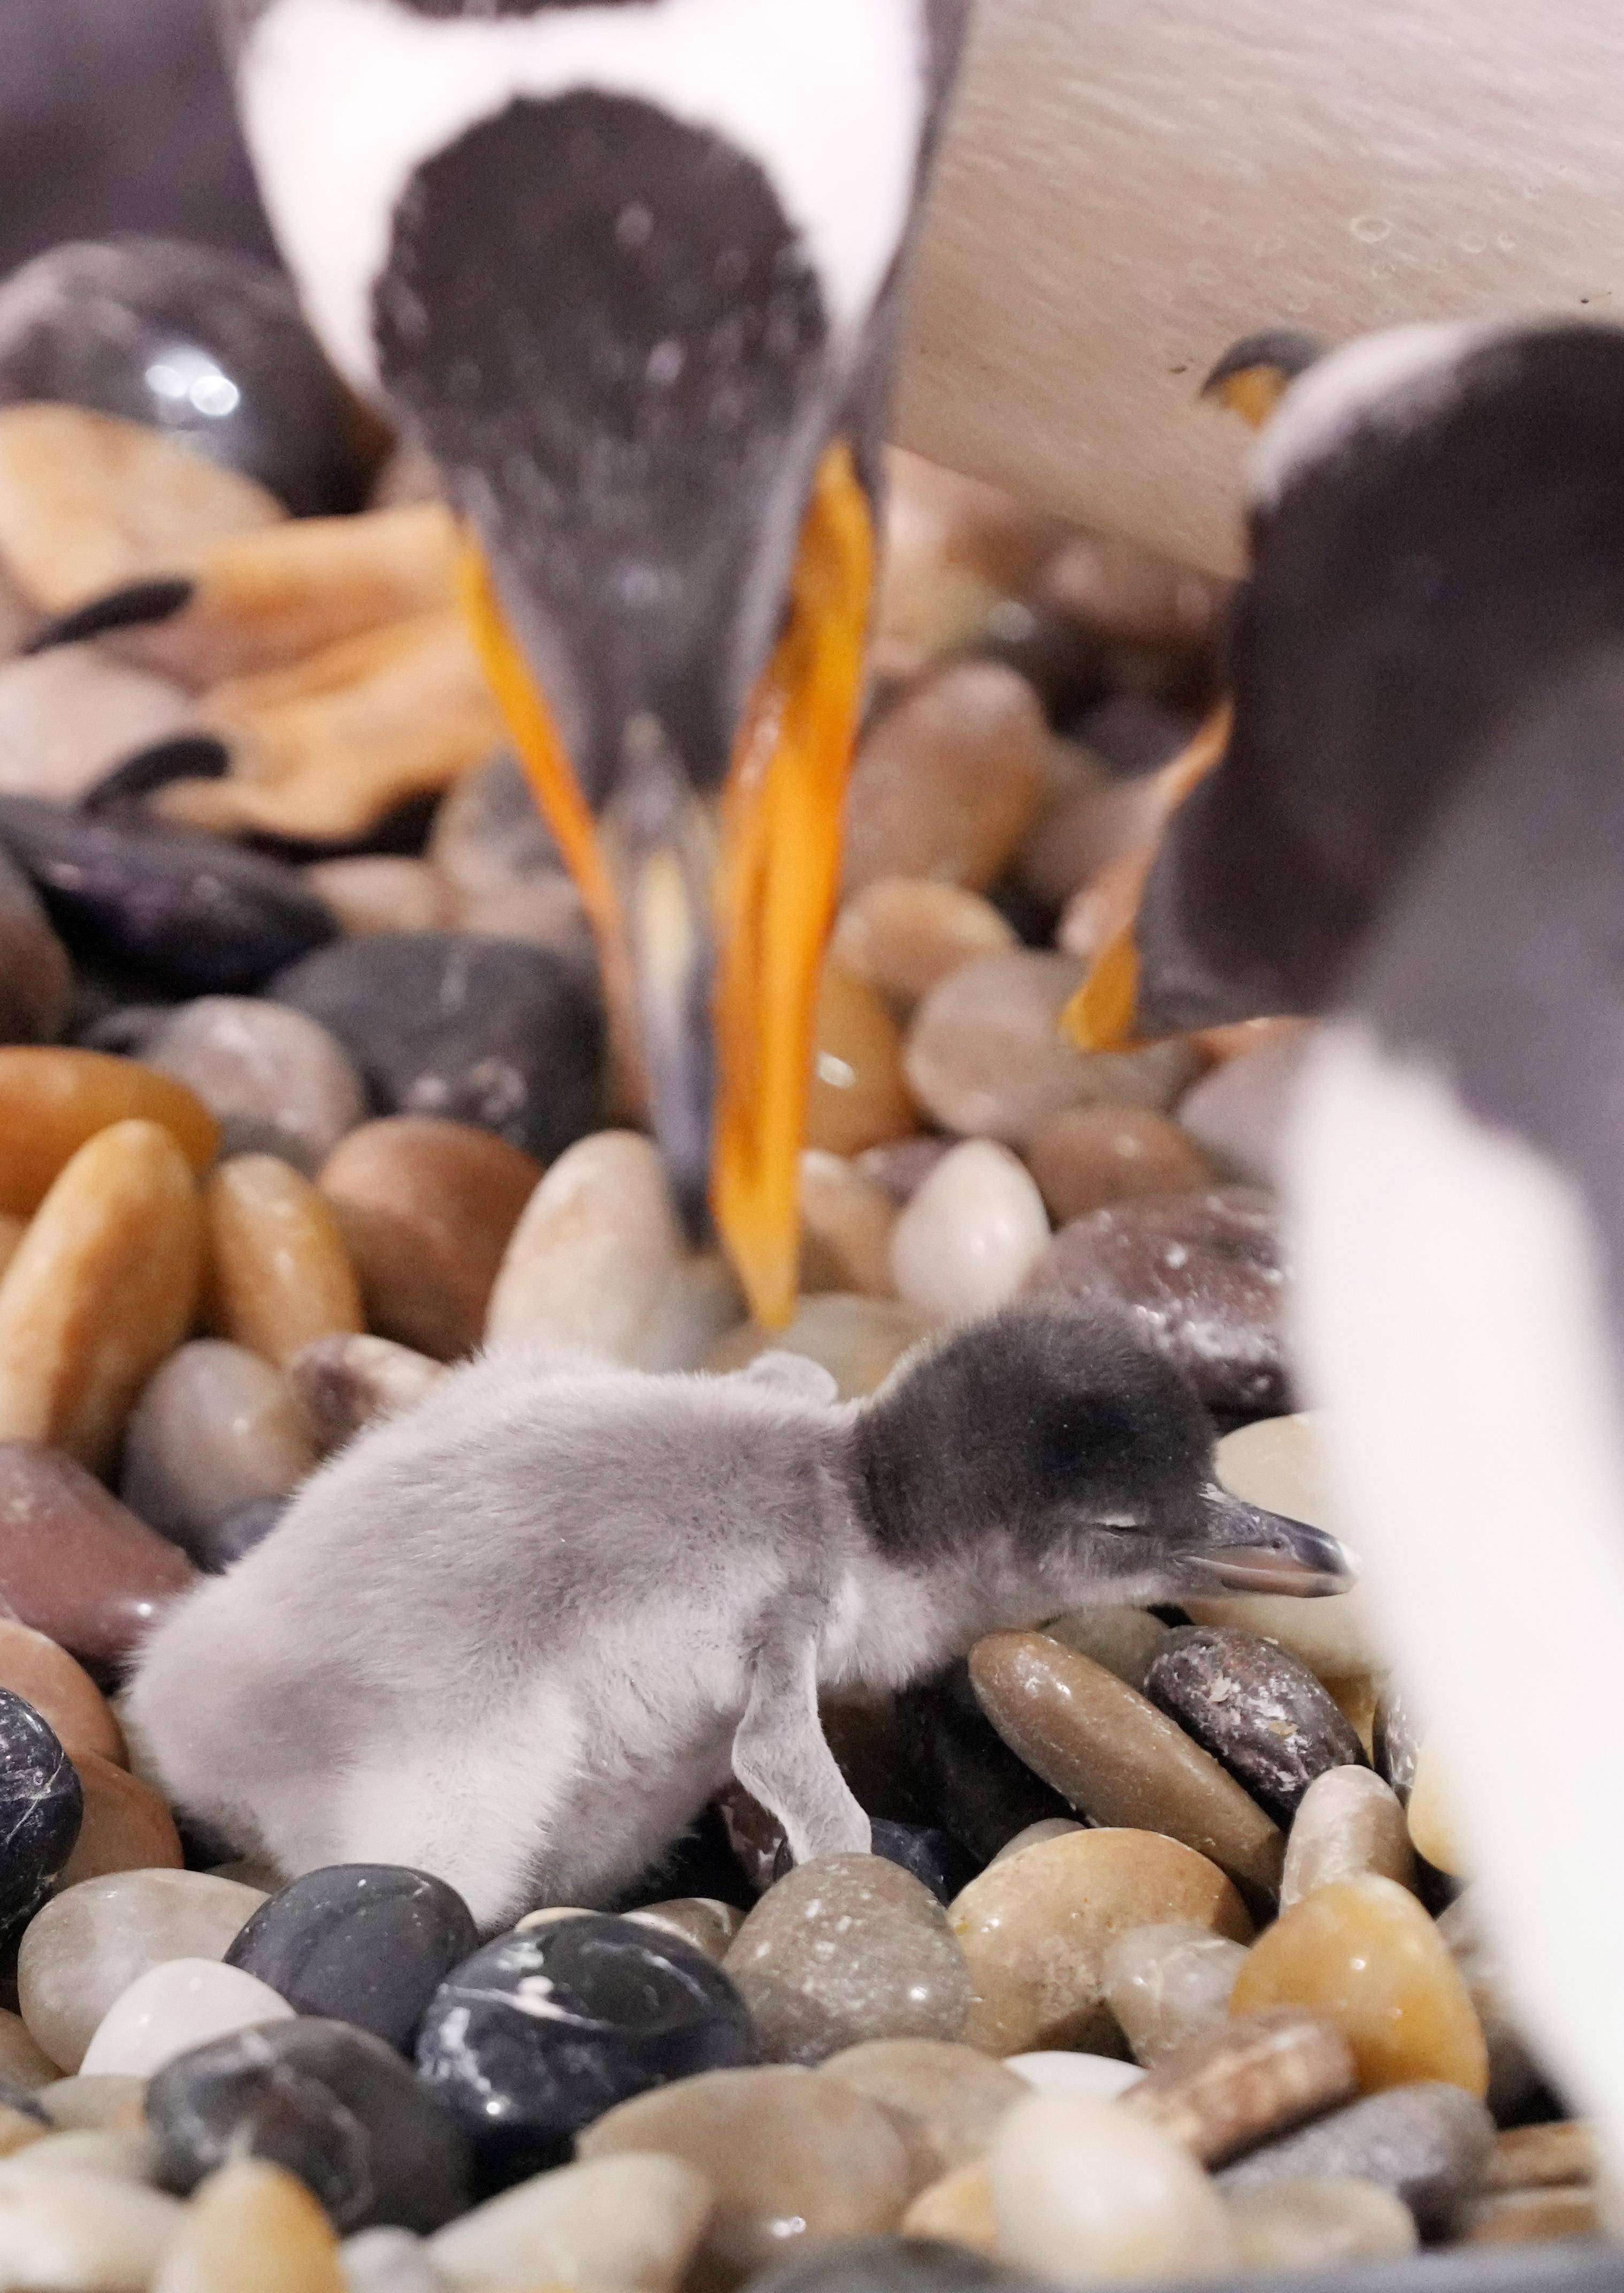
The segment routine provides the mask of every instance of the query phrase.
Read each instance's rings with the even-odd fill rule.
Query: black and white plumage
[[[781,1818],[796,1857],[867,1848],[869,1825],[838,1771],[819,1725],[818,1689],[844,1683],[895,1689],[939,1668],[990,1627],[1030,1624],[1089,1600],[1153,1600],[1199,1588],[1341,1589],[1346,1563],[1331,1538],[1232,1499],[1211,1482],[1212,1425],[1182,1379],[1116,1325],[1024,1308],[948,1337],[864,1404],[837,1405],[828,1373],[800,1357],[771,1354],[733,1377],[653,1376],[545,1353],[501,1349],[448,1376],[416,1408],[362,1436],[306,1484],[271,1538],[170,1611],[145,1647],[125,1715],[173,1800],[295,1872],[335,1861],[386,1860],[432,1870],[458,1887],[483,1926],[497,1926],[536,1902],[600,1903],[643,1869],[732,1774]]]

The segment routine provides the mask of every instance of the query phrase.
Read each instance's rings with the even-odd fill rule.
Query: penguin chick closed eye
[[[1340,1549],[1321,1533],[1238,1503],[1211,1485],[1212,1425],[1181,1378],[1115,1323],[1019,1308],[958,1331],[908,1363],[868,1402],[841,1406],[828,1374],[803,1359],[770,1354],[732,1377],[658,1376],[521,1348],[496,1351],[440,1381],[419,1405],[364,1433],[307,1483],[270,1539],[170,1610],[144,1649],[125,1711],[172,1799],[295,1874],[330,1862],[385,1860],[426,1868],[454,1884],[488,1930],[539,1902],[602,1903],[648,1864],[733,1775],[781,1819],[796,1858],[869,1848],[869,1828],[820,1731],[818,1689],[845,1682],[894,1689],[941,1667],[991,1627],[1029,1625],[1088,1599],[1151,1600],[1194,1586],[1269,1581],[1278,1589],[1337,1590],[1346,1579]]]

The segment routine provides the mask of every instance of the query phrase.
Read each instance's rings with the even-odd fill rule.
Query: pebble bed
[[[1307,1030],[1282,1021],[1087,1057],[1054,1029],[1164,802],[1161,774],[1212,701],[1216,587],[1026,515],[990,492],[897,455],[873,697],[851,789],[845,879],[822,989],[804,1183],[803,1300],[787,1333],[753,1328],[724,1264],[685,1243],[651,1145],[628,1125],[581,907],[510,758],[454,611],[450,520],[408,454],[384,462],[365,511],[294,517],[259,480],[128,420],[93,358],[65,359],[91,404],[38,404],[0,294],[0,2293],[869,2293],[1309,2269],[1415,2250],[1598,2235],[1595,2148],[1529,2054],[1478,1930],[1435,1753],[1390,1681],[1361,1594],[1092,1609],[982,1638],[952,1670],[893,1699],[830,1700],[824,1721],[876,1848],[793,1868],[773,1820],[736,1787],[618,1904],[543,1906],[493,1938],[433,1876],[369,1864],[283,1877],[196,1830],[129,1766],[117,1692],[162,1604],[252,1548],[315,1463],[482,1344],[545,1339],[646,1371],[727,1372],[786,1345],[864,1396],[926,1334],[1022,1296],[1119,1311],[1187,1375],[1223,1430],[1218,1470],[1235,1495],[1333,1528],[1313,1422],[1295,1414],[1279,1336],[1286,1265],[1271,1190],[1281,1111]],[[278,482],[306,514],[368,482],[321,375],[272,409]],[[30,649],[93,600],[156,579],[193,585],[167,619]],[[246,290],[211,257],[198,324]],[[252,328],[232,370],[256,405]]]

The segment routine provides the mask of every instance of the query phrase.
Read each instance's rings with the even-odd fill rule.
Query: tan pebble
[[[960,1143],[929,1174],[897,1219],[891,1244],[891,1271],[898,1294],[935,1320],[957,1321],[990,1313],[1014,1298],[1049,1242],[1049,1225],[1039,1194],[1027,1171],[1009,1150],[990,1138]]]
[[[421,931],[444,928],[453,921],[453,904],[448,887],[429,863],[401,855],[373,854],[319,862],[307,866],[303,872],[308,886],[330,905],[344,932],[354,935],[384,931]]]
[[[831,939],[831,953],[849,971],[875,989],[901,1018],[940,981],[968,961],[1009,951],[1018,944],[1014,928],[988,900],[953,884],[891,876],[866,886],[842,911]]]
[[[440,2230],[429,2242],[427,2257],[453,2286],[481,2293],[490,2288],[531,2286],[554,2281],[595,2293],[672,2293],[693,2254],[712,2208],[711,2190],[705,2175],[677,2157],[661,2155],[610,2155],[538,2174],[481,2204]]]
[[[29,2113],[7,2104],[0,2103],[0,2158],[11,2158],[50,2135],[49,2127]]]
[[[1458,2243],[1467,2246],[1535,2243],[1570,2239],[1588,2239],[1602,2236],[1605,2227],[1597,2192],[1591,2187],[1563,2187],[1504,2192],[1478,2200],[1466,2206],[1459,2225]]]
[[[145,2125],[143,2103],[147,2080],[139,2075],[109,2072],[71,2076],[59,2079],[37,2091],[36,2098],[48,2113],[53,2125],[66,2135],[113,2134],[138,2131]]]
[[[1070,1611],[1043,1625],[1044,1634],[1102,1666],[1137,1691],[1142,1691],[1146,1673],[1167,1634],[1169,1627],[1144,1609],[1128,1607],[1104,1606]]]
[[[633,1920],[687,1942],[720,1965],[743,1922],[744,1913],[731,1905],[711,1898],[677,1898],[626,1914]]]
[[[958,2167],[920,2192],[903,2216],[900,2227],[903,2237],[940,2240],[993,2257],[998,2250],[998,2229],[990,2170],[982,2159]]]
[[[1361,2088],[1368,2093],[1426,2079],[1451,2083],[1481,2098],[1488,2087],[1488,2059],[1483,2035],[1463,1979],[1433,1922],[1410,1893],[1388,1878],[1369,1876],[1321,1886],[1289,1910],[1255,1944],[1231,1996],[1230,2013],[1241,2015],[1280,2005],[1299,2005],[1338,2023],[1353,2049]]]
[[[287,1373],[304,1429],[319,1457],[340,1446],[365,1425],[416,1404],[444,1373],[443,1365],[391,1341],[365,1334],[343,1333],[317,1339],[301,1348],[287,1365]]]
[[[1368,1759],[1374,1759],[1375,1720],[1380,1692],[1377,1679],[1370,1673],[1355,1673],[1322,1679],[1322,1684],[1354,1730]]]
[[[78,644],[53,648],[32,658],[10,660],[0,670],[0,793],[34,797],[65,806],[75,806],[110,770],[141,749],[195,730],[195,703],[176,683],[108,658],[98,648]]]
[[[179,2200],[158,2191],[86,2174],[63,2174],[0,2178],[0,2285],[8,2293],[145,2293],[185,2217]]]
[[[37,2046],[20,2015],[0,2008],[0,2080],[33,2091],[54,2082],[61,2077],[60,2067]]]
[[[814,2243],[881,2233],[895,2228],[908,2202],[908,2154],[883,2110],[837,2081],[787,2066],[705,2072],[636,2097],[610,2110],[578,2136],[578,2155],[590,2159],[631,2152],[658,2152],[682,2159],[709,2182],[716,2201],[689,2282],[697,2288],[733,2288],[772,2261],[787,2260]]]
[[[970,1677],[983,1710],[1009,1746],[1045,1780],[1099,1824],[1146,1828],[1181,1840],[1236,1878],[1263,1893],[1278,1887],[1284,1850],[1283,1835],[1238,1783],[1172,1721],[1103,1666],[1038,1633],[1006,1632],[985,1635],[970,1653]]]
[[[360,1284],[369,1330],[448,1362],[469,1353],[480,1341],[493,1284],[512,1234],[544,1172],[537,1159],[489,1131],[465,1123],[424,1115],[398,1115],[363,1124],[342,1140],[322,1165],[317,1186],[335,1216]]]
[[[1026,1140],[1026,1158],[1052,1219],[1058,1224],[1087,1215],[1107,1203],[1138,1195],[1201,1190],[1215,1183],[1211,1164],[1176,1126],[1161,1114],[1143,1106],[1101,1105],[1065,1108],[1041,1122]]]
[[[907,2146],[914,2187],[919,2191],[982,2156],[1003,2114],[1029,2092],[1024,2079],[982,2053],[961,2044],[933,2039],[901,2038],[869,2040],[836,2053],[823,2062],[817,2075],[837,2078],[882,2107]]]
[[[0,1685],[22,1697],[44,1716],[72,1758],[87,1752],[125,1766],[128,1756],[121,1728],[108,1702],[83,1666],[47,1635],[10,1619],[0,1617]],[[5,2074],[4,2060],[0,2055],[0,2074]]]
[[[151,1373],[188,1333],[198,1298],[202,1256],[202,1218],[191,1171],[170,1131],[155,1122],[130,1120],[112,1123],[78,1149],[53,1186],[0,1283],[0,1438],[44,1441],[97,1471],[109,1464],[136,1395]]]
[[[933,1325],[928,1317],[902,1301],[874,1300],[839,1293],[825,1293],[801,1300],[788,1326],[769,1333],[751,1322],[727,1335],[712,1349],[704,1366],[722,1374],[746,1367],[762,1353],[784,1349],[818,1362],[836,1378],[841,1399],[855,1399],[874,1391],[910,1349],[929,1335]]]
[[[20,1218],[0,1214],[0,1276],[9,1265],[26,1232],[27,1221]]]
[[[1326,1770],[1313,1780],[1298,1806],[1289,1830],[1280,1900],[1282,1911],[1289,1908],[1321,1885],[1372,1873],[1412,1888],[1415,1865],[1403,1810],[1389,1785],[1371,1770],[1345,1765]]]
[[[1047,2046],[1112,2052],[1116,2026],[1103,1995],[1104,1956],[1111,1943],[1129,1929],[1155,1922],[1188,1921],[1240,1941],[1250,1933],[1249,1921],[1238,1893],[1216,1865],[1171,1838],[1144,1829],[1103,1828],[1083,1831],[1030,1848],[1012,1860],[992,1865],[959,1894],[949,1914],[970,1970],[975,1997],[963,2035],[965,2041],[998,2057]]]
[[[1226,2018],[1162,2057],[1125,2095],[1123,2106],[1153,2123],[1209,2167],[1353,2098],[1358,2086],[1349,2042],[1336,2024],[1294,2008],[1277,2008],[1262,2013]]]
[[[334,1214],[316,1188],[289,1164],[274,1156],[255,1154],[232,1157],[211,1177],[205,1197],[210,1250],[209,1301],[212,1318],[222,1333],[281,1366],[318,1337],[360,1333],[364,1325],[360,1288]]]
[[[1116,1939],[1105,1952],[1103,1974],[1103,1995],[1137,2062],[1148,2069],[1225,2018],[1232,1986],[1248,1955],[1240,1942],[1190,1922],[1169,1921],[1134,1927]]]
[[[338,2256],[338,2241],[321,2207],[299,2178],[274,2164],[245,2156],[217,2169],[199,2184],[152,2282],[152,2293],[344,2293],[345,2281]]]
[[[1454,1876],[1463,1876],[1470,1868],[1458,1835],[1452,1800],[1441,1751],[1434,1737],[1425,1738],[1418,1751],[1406,1811],[1410,1840],[1417,1853],[1434,1868]]]
[[[1484,2187],[1491,2191],[1515,2191],[1595,2181],[1602,2169],[1601,2150],[1594,2128],[1584,2120],[1560,2120],[1515,2128],[1498,2135],[1484,2177]]]
[[[873,989],[831,960],[825,963],[814,1017],[812,1057],[804,1135],[806,1146],[847,1157],[917,1130],[919,1121],[904,1076],[901,1038],[886,1009]]]
[[[489,1297],[484,1335],[490,1343],[519,1341],[578,1349],[613,1361],[631,1363],[685,1256],[685,1244],[657,1150],[650,1139],[629,1131],[610,1130],[578,1140],[561,1156],[535,1190],[512,1233]]]
[[[67,1888],[82,1881],[126,1870],[182,1868],[183,1858],[179,1835],[167,1806],[158,1793],[118,1765],[82,1749],[73,1754],[84,1796],[84,1815],[75,1849],[59,1880],[59,1888]]]
[[[194,1171],[202,1171],[214,1155],[220,1130],[214,1118],[189,1088],[139,1062],[95,1051],[56,1047],[12,1046],[0,1049],[0,1213],[29,1218],[71,1157],[91,1138],[112,1124],[132,1118],[160,1123],[170,1132]]]
[[[847,898],[883,876],[922,877],[981,890],[996,879],[1034,822],[1045,798],[1049,733],[1038,698],[1026,680],[1005,664],[985,660],[951,663],[914,683],[874,722],[861,741],[847,791],[843,887]]]
[[[119,2126],[91,2126],[66,2131],[44,2130],[43,2143],[33,2145],[27,2159],[20,2156],[4,2170],[7,2180],[23,2179],[37,2174],[90,2173],[101,2178],[149,2186],[155,2185],[157,2176],[157,2144],[146,2126],[139,2097],[121,2115]]]
[[[989,1866],[1005,1861],[1031,1847],[1079,1832],[1086,1827],[1075,1821],[1064,1819],[1047,1818],[1029,1825],[1008,1840],[991,1859]]]
[[[1116,2103],[1082,2095],[1035,2094],[1010,2111],[999,2127],[989,2157],[1001,2260],[1058,2284],[1078,2286],[1192,2274],[1219,2277],[1233,2260],[1233,2239],[1224,2201],[1200,2167],[1179,2145]]]
[[[1298,2181],[1233,2192],[1226,2199],[1240,2268],[1305,2273],[1358,2259],[1395,2257],[1414,2250],[1418,2242],[1413,2216],[1399,2197],[1376,2183],[1349,2178]]]
[[[852,1162],[821,1150],[807,1150],[800,1159],[802,1247],[800,1287],[803,1293],[835,1291],[879,1298],[893,1295],[890,1254],[892,1234],[897,1220],[897,1206],[885,1189],[862,1173]]]

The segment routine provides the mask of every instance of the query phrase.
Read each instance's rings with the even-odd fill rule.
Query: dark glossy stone
[[[0,289],[0,404],[37,400],[71,402],[155,427],[214,461],[252,476],[278,494],[296,515],[360,508],[376,453],[363,450],[368,428],[303,322],[290,283],[270,265],[214,246],[133,237],[112,242],[72,242],[57,246],[14,272]]]
[[[982,1867],[945,1829],[874,1817],[871,1820],[871,1852],[899,1867],[921,1882],[943,1905],[950,1903]],[[775,1860],[772,1876],[775,1883],[796,1867],[786,1840]]]
[[[591,1914],[503,1936],[473,1955],[440,1987],[424,2017],[416,2049],[420,2076],[467,2129],[486,2188],[502,2187],[566,2159],[575,2135],[616,2104],[656,2086],[703,2071],[749,2066],[758,2056],[747,2011],[730,1979],[700,1952],[667,1933],[612,1916]]]
[[[1445,2236],[1482,2177],[1494,2139],[1494,2123],[1485,2106],[1458,2086],[1434,2081],[1395,2086],[1369,2095],[1255,2151],[1216,2176],[1222,2190],[1248,2189],[1301,2180],[1349,2177],[1371,2181],[1390,2190],[1408,2205],[1424,2238]]]
[[[1036,2293],[1041,2281],[1005,2267],[966,2248],[932,2239],[884,2236],[842,2240],[755,2275],[748,2281],[747,2293]]]
[[[206,1573],[222,1574],[253,1549],[277,1526],[292,1500],[287,1497],[266,1497],[238,1507],[218,1524],[193,1539],[196,1559]]]
[[[1163,1640],[1146,1673],[1144,1693],[1220,1762],[1278,1821],[1288,1823],[1314,1777],[1332,1767],[1367,1764],[1358,1734],[1326,1689],[1303,1663],[1276,1644],[1237,1627],[1195,1625],[1174,1630]]]
[[[1252,1415],[1278,1414],[1290,1409],[1281,1331],[1287,1274],[1277,1215],[1268,1196],[1256,1189],[1229,1186],[1197,1194],[1144,1196],[1111,1204],[1069,1224],[1055,1236],[1023,1285],[1026,1296],[1127,1313],[1144,1340],[1188,1376],[1205,1402],[1215,1410]]]
[[[390,2224],[428,2233],[465,2208],[470,2200],[468,2150],[463,2133],[439,2101],[380,2038],[335,2021],[297,2019],[254,2027],[195,2049],[166,2065],[152,2079],[144,2099],[148,2125],[157,2145],[156,2174],[162,2185],[182,2195],[227,2159],[252,2156],[281,2166],[306,2183],[341,2232]]]
[[[990,1862],[1006,1842],[1030,1824],[1054,1817],[1076,1819],[1070,1803],[1036,1776],[1002,1740],[983,1714],[971,1685],[966,1664],[962,1659],[939,1676],[899,1697],[899,1713],[922,1787],[940,1823],[979,1866]]]
[[[54,1731],[37,1709],[10,1689],[0,1688],[0,1938],[14,1932],[38,1907],[71,1855],[81,1825],[84,1800],[77,1773]]]
[[[60,1037],[72,1001],[73,984],[68,955],[49,923],[44,906],[26,875],[4,853],[0,853],[0,1043],[51,1041]]]
[[[285,864],[213,837],[97,819],[33,798],[0,796],[0,842],[40,892],[57,929],[74,955],[123,974],[127,991],[138,982],[190,995],[252,993],[278,970],[335,936],[338,925],[329,908]]]
[[[69,1457],[38,1443],[0,1441],[0,1611],[44,1633],[92,1669],[117,1665],[125,1660],[166,1603],[198,1581],[189,1559],[115,1499],[94,1476]]]
[[[323,1023],[356,1059],[380,1113],[430,1113],[483,1126],[547,1162],[602,1120],[602,1016],[596,993],[574,967],[546,948],[456,932],[377,933],[346,939],[278,975],[268,992]]]
[[[1376,1705],[1373,1730],[1374,1764],[1402,1802],[1407,1805],[1414,1780],[1421,1738],[1420,1726],[1416,1711],[1395,1681],[1388,1681]]]
[[[384,1863],[329,1866],[303,1875],[265,1902],[240,1932],[226,1954],[226,1963],[259,1978],[302,2013],[352,2023],[406,2052],[430,1999],[446,1975],[475,1950],[478,1931],[463,1899],[443,1882],[424,1872]]]

